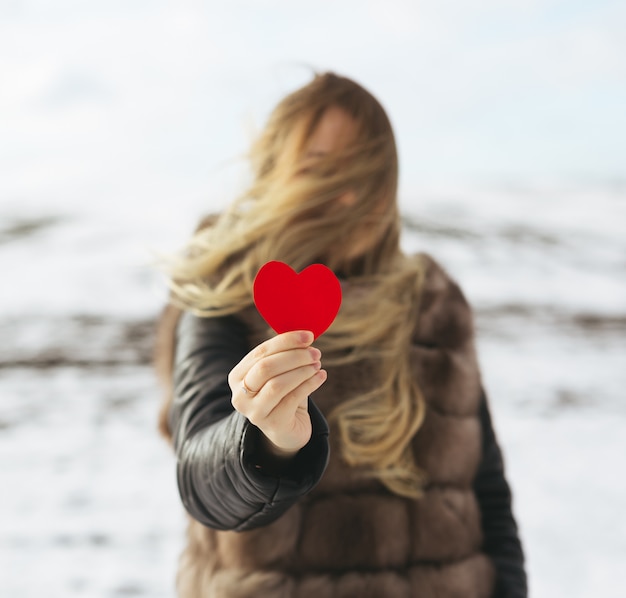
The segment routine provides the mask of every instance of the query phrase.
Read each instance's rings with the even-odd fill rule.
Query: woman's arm
[[[199,318],[185,311],[179,321],[173,374],[174,400],[169,415],[169,426],[173,432],[177,463],[178,486],[183,504],[192,517],[212,528],[242,531],[271,523],[318,483],[327,465],[329,453],[327,422],[310,398],[308,404],[313,431],[310,441],[289,461],[281,461],[267,453],[260,430],[233,408],[227,376],[248,352],[246,327],[235,317]]]
[[[527,598],[527,580],[524,564],[524,556],[518,532],[518,528],[512,512],[512,495],[505,476],[503,458],[493,428],[486,396],[483,392],[480,409],[483,443],[483,456],[474,483],[474,488],[481,512],[484,537],[483,551],[493,560],[497,571],[494,598]]]

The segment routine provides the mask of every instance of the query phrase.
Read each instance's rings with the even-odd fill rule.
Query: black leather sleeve
[[[308,405],[313,431],[309,442],[286,466],[274,460],[260,449],[260,430],[232,407],[230,390],[227,379],[228,373],[248,352],[246,327],[236,317],[200,318],[186,312],[181,315],[177,330],[173,377],[174,381],[174,400],[169,413],[169,424],[174,436],[174,446],[177,458],[178,487],[183,504],[190,515],[205,525],[216,529],[241,531],[265,525],[275,520],[319,482],[327,466],[329,456],[328,423],[310,397]]]
[[[474,488],[480,507],[484,537],[483,551],[493,560],[497,570],[496,585],[493,598],[526,598],[528,592],[523,549],[519,538],[518,527],[512,512],[512,494],[505,476],[503,457],[494,432],[487,399],[483,392],[480,410],[482,429],[483,456],[474,483]]]

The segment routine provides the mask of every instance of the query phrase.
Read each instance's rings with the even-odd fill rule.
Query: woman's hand
[[[310,346],[313,341],[313,333],[306,331],[294,331],[281,334],[260,344],[243,358],[229,374],[228,380],[232,393],[232,406],[261,430],[265,437],[267,450],[279,457],[291,457],[308,443],[312,432],[311,421],[308,412],[308,396],[323,384],[327,376],[326,371],[321,369],[321,351]]]

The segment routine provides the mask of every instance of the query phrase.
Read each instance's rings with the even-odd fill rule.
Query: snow
[[[67,1],[50,6],[40,2],[8,2],[0,29],[2,88],[0,95],[0,413],[0,594],[3,598],[143,596],[173,598],[177,558],[183,546],[185,519],[176,488],[174,456],[155,430],[160,394],[150,364],[155,319],[167,296],[162,277],[154,267],[154,253],[177,250],[202,214],[221,208],[245,179],[240,158],[254,129],[277,98],[309,77],[307,70],[285,63],[284,48],[309,44],[298,60],[352,75],[381,97],[397,129],[401,163],[401,205],[405,220],[404,250],[429,252],[457,279],[474,309],[480,361],[528,563],[531,597],[626,597],[623,567],[626,557],[626,485],[622,475],[626,441],[626,184],[605,175],[623,159],[623,88],[610,87],[611,76],[623,72],[623,43],[618,6],[597,7],[594,18],[573,18],[571,31],[553,13],[555,28],[534,26],[544,4],[510,6],[502,13],[453,1],[463,18],[452,21],[435,7],[423,7],[419,23],[411,2],[346,4],[344,18],[354,18],[352,59],[332,44],[319,44],[319,30],[333,29],[326,39],[341,40],[345,26],[314,11],[302,32],[292,27],[256,31],[264,11],[281,9],[285,23],[302,18],[302,10],[279,0],[258,4],[254,19],[240,1],[220,21],[215,9],[192,3],[78,3]],[[563,49],[594,49],[599,60],[571,61],[562,73]],[[612,99],[588,109],[600,74]],[[500,40],[478,17],[514,27]],[[373,25],[380,25],[379,52],[367,59]],[[499,109],[487,102],[497,80]],[[410,74],[400,68],[406,55],[414,58]],[[242,39],[258,44],[258,54],[245,50]]]
[[[172,246],[179,231],[164,218],[144,223],[141,209],[111,233],[110,220],[98,212],[73,214],[50,205],[46,223],[28,228],[28,211],[4,212],[0,250],[3,278],[0,361],[0,458],[4,490],[0,495],[0,595],[18,598],[45,594],[49,596],[172,596],[177,557],[183,545],[184,518],[175,483],[173,455],[155,430],[160,393],[149,365],[154,322],[165,295],[161,277],[151,266],[147,247],[142,260],[137,238]],[[619,508],[626,503],[626,487],[618,473],[626,450],[624,389],[626,385],[625,282],[623,271],[626,237],[621,230],[626,197],[600,186],[591,194],[590,189],[483,193],[470,189],[452,194],[425,189],[402,202],[408,225],[403,242],[407,251],[427,250],[459,281],[474,309],[482,373],[514,498],[514,509],[527,557],[532,596],[623,596],[623,587],[615,584],[626,554],[626,528]],[[554,213],[569,201],[575,208],[561,221]],[[512,224],[526,231],[524,235],[510,235]]]
[[[112,368],[88,368],[56,367],[49,370],[18,368],[3,373],[0,385],[3,401],[0,449],[4,489],[0,503],[4,516],[0,525],[0,595],[15,598],[40,595],[55,596],[124,596],[128,595],[171,596],[175,562],[182,546],[183,519],[175,483],[173,458],[170,449],[156,434],[156,406],[158,394],[151,372],[144,367],[122,366]]]

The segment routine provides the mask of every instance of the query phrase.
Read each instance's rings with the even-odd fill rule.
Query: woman
[[[458,286],[429,255],[405,256],[399,248],[400,223],[396,198],[398,174],[396,148],[390,122],[377,100],[351,80],[327,72],[288,96],[277,106],[251,152],[254,179],[251,187],[229,210],[202,223],[183,255],[171,265],[172,303],[161,320],[159,362],[171,392],[161,412],[161,429],[176,450],[178,483],[182,501],[189,514],[188,544],[181,558],[177,583],[180,597],[448,597],[526,596],[524,561],[499,448],[491,424],[475,352],[471,312]],[[314,342],[308,330],[274,335],[254,308],[251,287],[257,270],[269,260],[282,260],[298,271],[312,263],[326,263],[342,281],[343,301],[338,317],[328,331]]]

